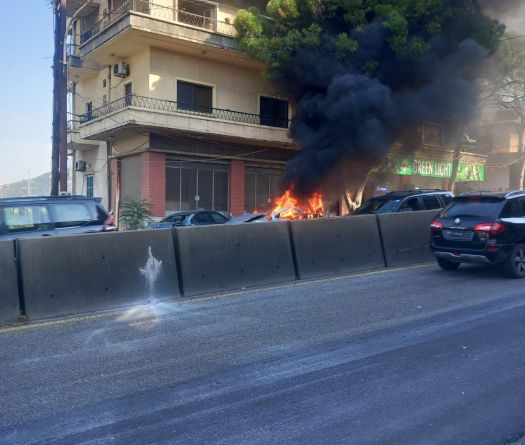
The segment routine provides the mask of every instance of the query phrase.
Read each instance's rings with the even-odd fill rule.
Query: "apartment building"
[[[521,126],[519,121],[514,112],[507,110],[492,110],[492,112],[487,113],[485,125],[489,135],[490,156],[487,162],[487,187],[494,190],[508,190],[511,186],[511,170],[519,167],[519,163],[525,155],[520,144],[519,130]],[[525,134],[522,134],[522,141],[525,140]]]
[[[122,198],[144,199],[151,203],[154,216],[161,217],[173,211],[205,208],[238,214],[256,209],[264,211],[278,194],[284,166],[296,148],[288,133],[292,106],[284,95],[262,79],[263,65],[246,57],[238,48],[233,23],[237,10],[251,6],[265,6],[262,0],[235,0],[217,1],[195,0],[68,0],[68,10],[70,35],[67,56],[70,116],[68,146],[75,165],[73,193],[101,196],[108,208],[115,209]]]

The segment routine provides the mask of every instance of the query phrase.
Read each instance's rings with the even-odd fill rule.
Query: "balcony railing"
[[[71,43],[67,43],[66,50],[66,54],[68,57],[75,56],[79,56],[79,45],[78,45]]]
[[[192,105],[179,102],[166,100],[134,95],[126,96],[104,105],[80,116],[80,123],[86,123],[90,121],[107,115],[113,112],[124,109],[128,107],[133,107],[164,112],[179,113],[195,116],[199,116],[214,119],[218,119],[241,123],[260,125],[282,128],[288,128],[290,121],[287,119],[268,117],[226,109],[211,108]]]
[[[81,34],[80,43],[84,43],[122,17],[132,11],[139,13],[146,14],[158,19],[171,21],[176,23],[180,23],[212,32],[229,36],[235,36],[236,32],[232,23],[223,22],[212,18],[188,12],[183,9],[179,9],[150,3],[149,0],[126,0],[123,4],[113,10],[108,12],[103,18]]]
[[[67,123],[67,133],[78,133],[79,131],[79,127],[80,121],[78,120],[68,120]]]

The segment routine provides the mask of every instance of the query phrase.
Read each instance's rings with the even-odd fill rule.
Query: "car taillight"
[[[503,224],[497,223],[483,223],[476,225],[474,230],[478,232],[481,232],[486,233],[490,235],[496,235],[504,232],[505,228]]]
[[[110,214],[104,223],[104,228],[107,229],[114,229],[115,227],[115,220],[113,216],[113,215]]]
[[[434,221],[430,224],[430,228],[432,229],[441,230],[443,228],[443,224],[438,221]]]

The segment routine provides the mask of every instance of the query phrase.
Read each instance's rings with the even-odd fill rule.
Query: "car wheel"
[[[438,265],[443,269],[449,271],[457,270],[460,265],[460,263],[458,262],[454,262],[442,259],[443,258],[437,258]]]
[[[525,244],[517,244],[512,250],[509,256],[504,265],[506,274],[512,278],[521,278],[525,277]]]

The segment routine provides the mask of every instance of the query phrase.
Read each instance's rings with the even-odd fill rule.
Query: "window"
[[[288,128],[288,101],[266,97],[260,97],[260,121],[261,125],[265,125],[275,127]]]
[[[125,106],[131,106],[132,104],[132,97],[133,93],[132,88],[132,83],[128,83],[124,85],[124,90]]]
[[[87,104],[86,102],[86,115],[88,120],[92,119],[93,115],[93,106],[92,102],[88,102]]]
[[[71,227],[88,224],[91,222],[96,222],[85,204],[81,203],[67,203],[62,204],[52,204],[51,207],[56,227]]]
[[[416,211],[421,210],[420,205],[419,199],[416,197],[415,198],[411,198],[406,200],[401,206],[400,211]]]
[[[212,19],[216,16],[216,7],[210,5],[209,2],[197,2],[190,0],[179,0],[178,7],[179,5],[178,17],[178,21],[194,26],[211,30],[213,30],[214,23]]]
[[[229,174],[227,165],[194,163],[182,162],[168,159],[166,170],[166,208],[168,212],[178,211],[199,210],[205,210],[228,211],[228,206]]]
[[[440,202],[436,195],[425,195],[422,197],[425,209],[428,210],[440,209],[442,207]]]
[[[444,133],[442,125],[424,123],[423,126],[423,144],[442,147],[444,144]]]
[[[445,206],[452,202],[453,198],[452,196],[447,194],[448,195],[440,195],[441,198],[444,203]]]
[[[177,108],[184,110],[186,110],[204,113],[212,113],[212,87],[194,84],[182,81],[177,81]]]
[[[512,199],[507,202],[501,214],[501,218],[520,218],[525,217],[525,202],[521,199]]]
[[[245,186],[245,211],[250,212],[256,211],[265,213],[271,209],[273,201],[281,194],[281,187],[282,172],[277,170],[273,171],[270,170],[264,171],[253,169],[248,169],[246,173]]]
[[[212,220],[213,218],[214,223],[219,224],[223,224],[227,222],[228,221],[227,218],[220,214],[215,212],[211,212]]]
[[[86,178],[86,196],[89,197],[93,197],[94,195],[94,175],[87,175]]]
[[[51,228],[51,221],[48,210],[46,206],[17,206],[15,207],[6,207],[3,209],[3,213],[5,225],[8,232],[14,232],[32,230],[47,230]]]
[[[199,225],[212,224],[212,221],[210,215],[206,212],[200,212],[195,214],[192,220],[193,223]]]

